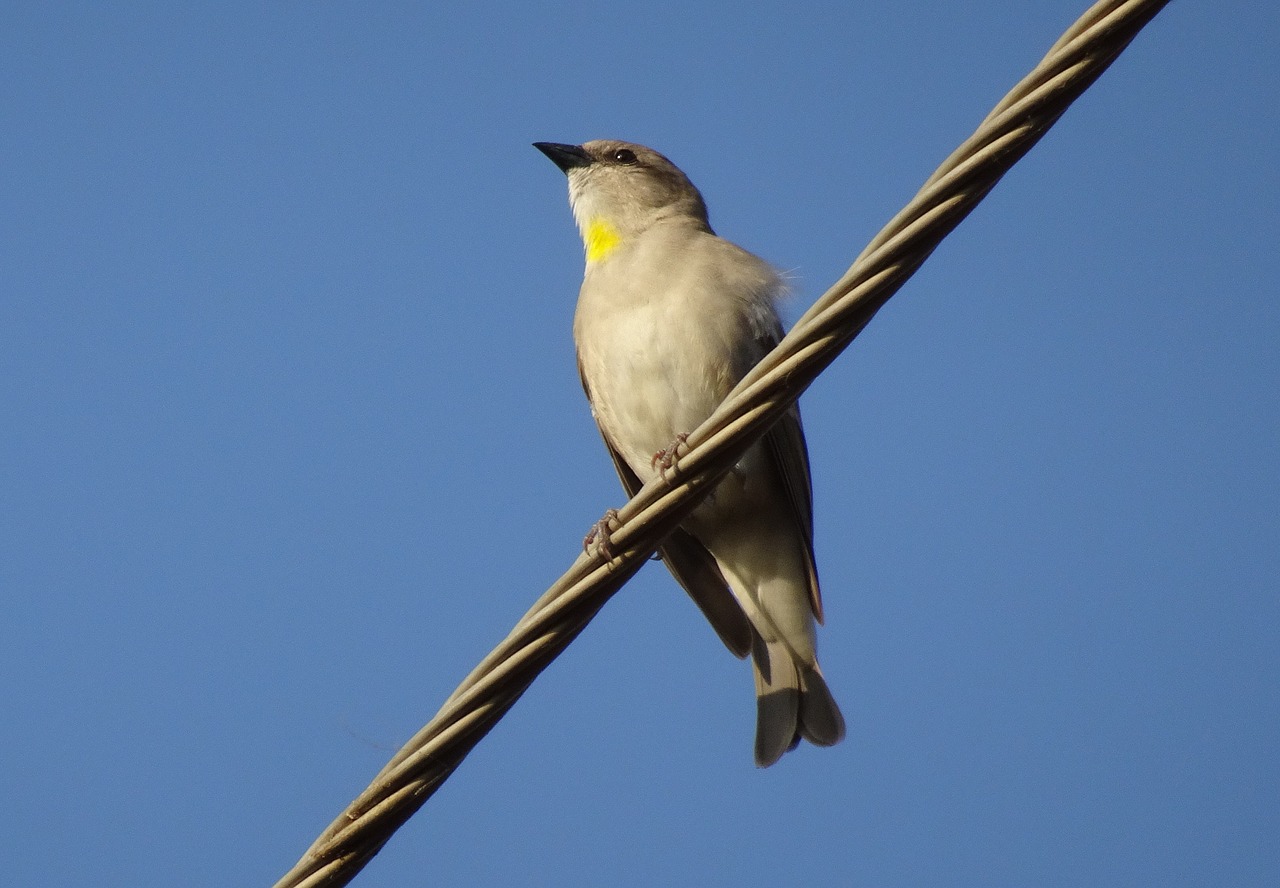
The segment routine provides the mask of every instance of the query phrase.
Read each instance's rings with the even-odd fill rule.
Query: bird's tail
[[[818,746],[830,746],[840,742],[845,732],[844,720],[815,659],[804,663],[783,640],[766,641],[757,633],[752,648],[758,711],[755,750],[756,764],[761,767],[772,765],[787,751],[794,748],[802,738]]]

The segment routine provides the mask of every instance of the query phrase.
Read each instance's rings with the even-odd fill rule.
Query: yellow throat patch
[[[583,234],[587,262],[596,262],[605,258],[619,246],[622,240],[621,236],[615,228],[603,220],[597,218],[589,221]]]

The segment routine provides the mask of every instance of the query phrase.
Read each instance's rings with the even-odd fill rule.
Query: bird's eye
[[[622,148],[616,150],[613,155],[613,159],[620,164],[629,165],[635,164],[637,160],[636,155],[630,149]]]

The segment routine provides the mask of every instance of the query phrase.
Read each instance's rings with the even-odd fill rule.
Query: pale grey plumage
[[[652,458],[706,419],[743,375],[777,342],[783,332],[773,304],[784,288],[776,272],[764,261],[713,234],[701,194],[678,168],[654,150],[628,143],[601,139],[580,146],[536,143],[568,176],[571,208],[586,245],[587,264],[573,325],[580,373],[598,425],[628,493],[632,494],[657,472]],[[753,655],[758,703],[755,757],[762,767],[773,763],[802,737],[820,746],[841,740],[845,725],[818,666],[813,639],[822,611],[812,548],[812,504],[807,454],[797,409],[790,411],[742,460],[660,549],[665,562],[736,656]]]

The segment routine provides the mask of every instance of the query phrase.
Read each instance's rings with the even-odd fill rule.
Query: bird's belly
[[[597,420],[605,434],[642,479],[647,480],[654,472],[651,463],[654,454],[672,445],[680,434],[687,434],[708,417],[727,393],[723,370],[728,361],[715,350],[693,349],[683,345],[681,328],[666,322],[658,309],[647,306],[614,318],[609,336],[593,337],[592,342],[608,344],[582,356]]]

